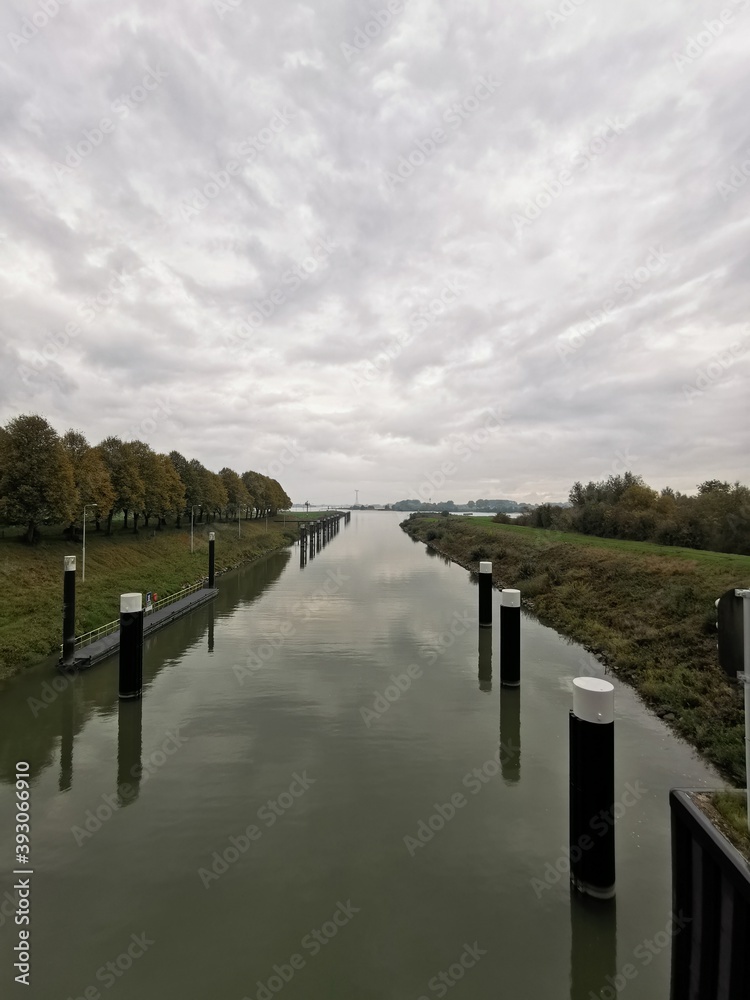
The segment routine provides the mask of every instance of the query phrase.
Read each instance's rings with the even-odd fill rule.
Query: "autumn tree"
[[[12,523],[26,524],[26,540],[32,544],[37,537],[38,525],[46,521],[71,521],[79,503],[72,465],[57,433],[45,419],[38,415],[22,415],[8,422],[0,439],[0,497],[2,497],[5,517]]]
[[[96,530],[99,530],[100,515],[109,512],[115,500],[115,494],[108,470],[99,451],[91,447],[82,433],[71,429],[62,437],[62,444],[70,461],[73,471],[76,488],[78,492],[80,512],[82,517],[86,505],[94,504]]]
[[[107,438],[97,447],[110,476],[115,498],[107,514],[107,535],[111,534],[113,515],[121,509],[125,515],[125,526],[127,526],[127,511],[142,509],[145,496],[145,485],[141,475],[139,460],[131,442],[125,443],[116,437],[112,436]]]

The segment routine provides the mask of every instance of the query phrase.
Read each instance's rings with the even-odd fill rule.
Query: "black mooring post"
[[[500,760],[503,779],[508,784],[514,784],[520,780],[521,753],[521,736],[520,723],[521,691],[520,687],[506,688],[501,691],[500,706]]]
[[[143,618],[142,593],[121,594],[120,603],[119,689],[119,698],[124,699],[141,698],[142,688],[143,643]]]
[[[62,666],[73,666],[75,659],[75,628],[76,606],[76,556],[64,556],[63,616],[63,641]]]
[[[123,701],[118,707],[118,785],[117,789],[119,805],[123,807],[132,803],[138,798],[142,776],[142,699]]]
[[[598,678],[585,677],[573,679],[573,709],[570,713],[569,730],[570,780],[570,848],[571,882],[577,890],[599,899],[611,899],[615,894],[614,737],[614,689],[612,684]]]
[[[500,671],[501,685],[512,687],[520,686],[520,591],[515,589],[503,589],[501,593],[500,632]]]
[[[208,587],[212,589],[215,585],[215,532],[209,532],[209,558],[208,581]]]
[[[481,561],[479,565],[478,589],[479,593],[479,627],[492,627],[492,561]]]

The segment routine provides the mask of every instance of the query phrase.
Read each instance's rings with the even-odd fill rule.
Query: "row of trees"
[[[750,487],[711,479],[699,485],[696,495],[683,494],[668,487],[658,492],[647,485],[640,476],[627,472],[599,482],[574,483],[569,495],[570,507],[564,508],[544,504],[514,523],[601,536],[655,542],[664,544],[750,555]]]
[[[290,508],[292,502],[276,480],[251,470],[240,474],[226,467],[216,473],[172,450],[168,455],[155,452],[144,441],[125,441],[113,436],[92,447],[81,432],[70,430],[61,437],[41,415],[21,415],[0,429],[0,518],[5,524],[24,525],[28,542],[35,541],[41,523],[63,523],[72,527],[82,518],[85,505],[91,508],[97,531],[105,521],[107,533],[112,533],[113,518],[122,511],[126,528],[132,514],[132,531],[137,532],[141,517],[146,528],[153,518],[159,530],[172,515],[178,528],[183,517],[193,515],[197,522],[215,520],[260,517]]]

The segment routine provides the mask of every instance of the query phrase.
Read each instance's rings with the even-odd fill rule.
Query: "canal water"
[[[425,997],[561,1000],[619,996],[666,1000],[669,994],[670,860],[668,789],[722,783],[616,680],[617,897],[615,905],[571,899],[567,872],[568,724],[572,676],[604,672],[584,651],[524,615],[522,692],[500,691],[496,634],[478,655],[477,590],[466,571],[425,550],[400,531],[398,512],[356,512],[330,543],[302,566],[298,546],[220,578],[218,599],[150,639],[145,650],[143,702],[118,705],[116,657],[82,674],[57,693],[49,664],[5,684],[0,692],[0,965],[2,996],[222,1000],[284,996],[285,1000],[415,1000]],[[31,988],[14,984],[14,874],[15,762],[28,762],[32,777],[31,895]]]

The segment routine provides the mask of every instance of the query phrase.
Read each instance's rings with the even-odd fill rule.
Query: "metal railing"
[[[118,619],[81,635],[75,638],[75,649],[80,649],[118,630],[120,626],[119,617]],[[169,596],[147,606],[151,613],[169,605],[203,588],[204,580],[191,585]],[[61,643],[60,648],[61,654],[63,647]]]

